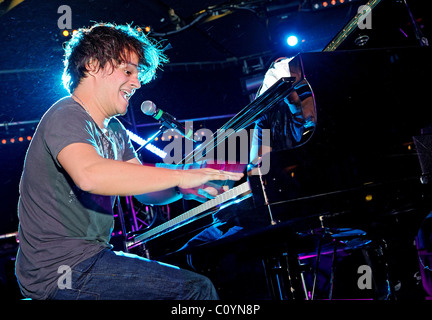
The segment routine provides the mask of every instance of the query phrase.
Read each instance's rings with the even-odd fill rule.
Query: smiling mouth
[[[134,93],[134,90],[133,90],[130,92],[129,92],[126,90],[121,90],[122,93],[124,93],[123,98],[128,102],[131,97]]]

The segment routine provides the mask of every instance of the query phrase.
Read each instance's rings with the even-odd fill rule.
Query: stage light
[[[150,143],[148,143],[145,147],[146,149],[163,159],[164,158],[166,157],[167,153],[155,146]],[[134,133],[128,130],[126,130],[126,131],[128,135],[131,140],[137,143],[141,146],[145,144],[146,142],[147,141]],[[164,140],[163,138],[162,136],[162,140]]]
[[[329,0],[323,1],[313,0],[312,2],[312,6],[313,10],[321,10],[339,6],[349,2],[360,2],[360,0]]]
[[[66,30],[63,30],[62,34],[64,34],[62,35],[66,37],[69,36],[69,31],[65,29]]]
[[[21,136],[17,138],[0,138],[1,142],[1,144],[5,145],[6,144],[14,144],[18,142],[22,142],[29,141],[33,138],[31,136],[23,137]]]
[[[287,38],[287,43],[289,46],[293,46],[297,45],[298,41],[298,38],[296,36],[292,35]]]

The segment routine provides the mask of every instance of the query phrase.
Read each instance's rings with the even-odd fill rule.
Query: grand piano
[[[430,186],[421,179],[424,173],[417,149],[418,138],[432,122],[432,111],[427,100],[431,82],[431,50],[413,27],[415,43],[378,46],[379,38],[370,30],[360,30],[355,24],[356,15],[322,52],[310,52],[297,54],[290,62],[291,77],[280,80],[227,123],[225,128],[249,128],[262,118],[275,119],[281,114],[293,116],[287,109],[286,99],[297,95],[312,99],[313,109],[303,99],[297,106],[314,114],[313,122],[303,126],[301,138],[296,140],[289,135],[271,135],[272,150],[260,159],[270,165],[264,175],[258,167],[253,175],[249,165],[244,178],[225,193],[166,222],[128,236],[126,246],[129,251],[192,269],[210,277],[220,292],[221,298],[262,299],[299,299],[330,298],[358,298],[385,299],[403,296],[392,283],[405,281],[400,270],[415,270],[417,259],[413,252],[412,244],[421,222],[432,208]],[[370,265],[374,273],[374,290],[361,291],[357,285],[359,265]],[[374,12],[388,10],[390,1],[368,1]],[[370,38],[372,43],[369,47],[365,38]],[[386,28],[382,21],[377,26]]]

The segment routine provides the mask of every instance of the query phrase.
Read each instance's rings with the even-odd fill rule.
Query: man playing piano
[[[152,80],[159,65],[166,62],[166,58],[157,44],[135,28],[108,24],[97,24],[88,29],[80,29],[65,46],[65,56],[64,83],[71,95],[56,102],[44,115],[37,128],[27,153],[20,185],[19,214],[19,237],[20,245],[16,262],[16,275],[24,296],[36,299],[216,299],[218,295],[209,279],[194,273],[133,255],[112,251],[109,242],[113,224],[113,204],[116,196],[133,195],[145,203],[169,203],[178,199],[184,194],[199,194],[218,195],[215,189],[203,186],[210,180],[239,180],[242,174],[209,169],[177,170],[141,165],[123,126],[114,116],[126,114],[129,99],[140,86]]]

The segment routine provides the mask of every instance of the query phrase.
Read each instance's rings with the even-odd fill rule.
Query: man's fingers
[[[180,183],[178,185],[179,187],[184,189],[197,187],[201,185],[209,183],[213,180],[224,181],[228,180],[237,181],[243,177],[243,173],[238,173],[226,171],[211,169],[210,168],[206,169],[186,170],[181,172],[182,174]]]
[[[226,171],[220,170],[217,171],[215,170],[214,174],[217,175],[217,180],[232,180],[236,181],[240,180],[243,176],[243,173],[238,173]]]

